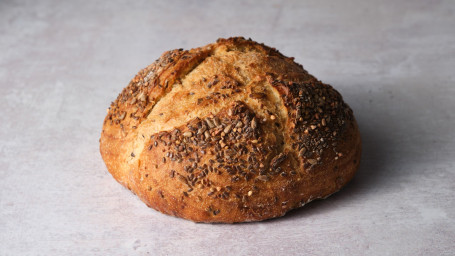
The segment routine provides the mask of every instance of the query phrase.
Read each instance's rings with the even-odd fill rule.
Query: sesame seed
[[[313,165],[317,164],[317,160],[315,159],[307,159],[307,162],[312,165]]]
[[[207,125],[210,129],[215,127],[215,126],[212,121],[208,118],[204,121],[206,121]]]
[[[299,152],[299,156],[304,156],[305,152],[306,154],[306,149],[304,146]]]
[[[207,129],[207,127],[206,126],[202,126],[197,132],[198,135],[203,134]]]
[[[209,132],[207,131],[205,131],[204,134],[205,139],[209,139],[211,137]]]
[[[249,190],[251,191],[248,191],[248,196],[252,196],[253,192],[254,191]]]
[[[256,118],[253,118],[251,122],[251,127],[252,129],[256,129],[257,127],[257,122]]]
[[[223,131],[223,132],[227,134],[228,133],[229,133],[232,127],[232,125],[230,124],[228,125],[227,125]]]
[[[213,121],[216,127],[217,125],[217,127],[220,126],[220,122],[218,118],[216,116],[213,120]]]
[[[142,102],[146,101],[146,97],[148,97],[143,93],[145,92],[141,92],[138,96],[138,99]]]
[[[258,175],[258,180],[263,181],[264,181],[264,182],[269,180],[269,178],[265,175],[260,175],[259,177]]]

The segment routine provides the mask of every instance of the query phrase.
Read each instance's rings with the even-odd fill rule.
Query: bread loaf
[[[343,187],[353,176],[359,165],[361,146],[359,131],[352,111],[335,89],[317,80],[291,58],[286,57],[274,49],[244,38],[228,38],[200,48],[188,50],[179,49],[166,52],[155,62],[139,72],[111,105],[104,121],[100,142],[100,151],[107,168],[114,178],[134,193],[149,206],[161,212],[198,222],[222,222],[227,223],[257,221],[280,216],[315,199],[325,198]]]

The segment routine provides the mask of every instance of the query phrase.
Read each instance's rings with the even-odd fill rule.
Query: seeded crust
[[[344,103],[340,94],[330,86],[319,81],[295,62],[274,49],[243,38],[218,39],[216,43],[190,50],[175,50],[166,52],[155,62],[139,72],[111,105],[104,121],[100,142],[100,151],[108,169],[115,179],[133,192],[149,206],[161,212],[198,222],[222,222],[227,223],[257,221],[280,216],[315,199],[325,198],[343,187],[353,176],[359,165],[361,146],[359,131],[351,109]]]

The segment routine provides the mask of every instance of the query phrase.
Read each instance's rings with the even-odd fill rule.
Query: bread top
[[[166,52],[155,62],[139,72],[111,105],[105,118],[101,140],[101,152],[109,170],[117,180],[135,192],[145,201],[156,208],[146,190],[153,190],[162,195],[167,193],[177,201],[203,201],[213,214],[216,200],[227,200],[234,205],[249,204],[250,206],[267,203],[264,198],[269,195],[297,180],[307,180],[319,170],[343,157],[349,147],[350,140],[358,133],[351,109],[344,103],[340,94],[330,86],[319,81],[307,72],[303,67],[274,49],[244,38],[218,39],[214,44],[189,50],[180,49]],[[256,203],[253,194],[259,195]],[[174,209],[171,214],[180,215]]]

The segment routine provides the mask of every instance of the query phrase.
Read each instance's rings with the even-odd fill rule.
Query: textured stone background
[[[0,7],[0,255],[296,255],[455,255],[455,1],[450,1],[198,1],[69,1],[47,0],[38,1],[2,0]],[[288,56],[292,56],[314,75],[338,89],[353,109],[361,128],[364,150],[361,167],[355,178],[345,189],[326,200],[314,202],[279,219],[256,223],[233,225],[215,225],[199,224],[163,215],[147,207],[109,175],[99,155],[98,141],[106,108],[137,71],[154,61],[163,51],[175,48],[193,48],[233,35],[242,35],[275,47]]]

